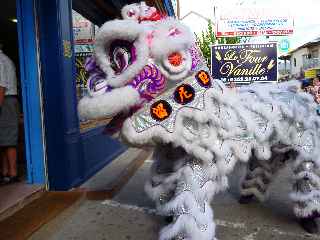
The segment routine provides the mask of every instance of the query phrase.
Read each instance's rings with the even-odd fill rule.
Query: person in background
[[[9,57],[5,55],[2,51],[2,46],[0,43],[0,163],[2,163],[1,184],[7,184],[19,181],[17,174],[17,154],[18,132],[19,113],[18,109],[17,88],[17,80],[15,68],[14,64]]]
[[[233,90],[236,90],[236,86],[237,87],[235,82],[230,82],[229,88]]]
[[[313,79],[313,88],[311,89],[311,93],[313,94],[315,101],[318,105],[317,109],[316,110],[318,115],[320,116],[320,74],[318,74],[316,78]]]
[[[310,84],[310,79],[304,79],[300,82],[302,82],[301,87],[302,90],[306,92],[307,92],[307,90]]]
[[[314,78],[312,84],[311,92],[313,95],[315,100],[319,105],[320,103],[320,83],[319,76],[320,78],[319,74],[318,76]]]

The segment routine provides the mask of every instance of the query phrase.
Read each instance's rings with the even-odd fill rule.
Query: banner
[[[315,77],[317,76],[317,70],[315,69],[308,69],[310,70],[306,70],[304,74],[306,79],[316,78]]]
[[[74,46],[74,50],[76,54],[76,56],[85,56],[92,55],[92,54],[94,50],[94,45],[92,44],[75,44]]]
[[[231,8],[223,8],[218,11],[218,15],[216,28],[216,36],[219,37],[247,36],[257,36],[264,35],[275,36],[288,35],[293,33],[294,23],[294,19],[289,13],[289,12],[282,9],[274,8],[254,8],[235,7]]]
[[[228,85],[231,81],[240,84],[248,84],[254,82],[277,82],[278,67],[277,60],[277,43],[266,43],[264,44],[232,44],[216,45],[212,46],[211,63],[211,70],[213,78],[219,79]]]
[[[81,16],[80,14],[73,10],[72,13],[73,20],[73,24],[74,40],[75,44],[92,44],[94,43],[95,33],[95,25],[88,20]]]
[[[94,46],[90,44],[86,45],[74,45],[75,51],[75,57],[76,75],[76,79],[77,95],[78,99],[79,99],[86,95],[86,91],[87,81],[89,77],[89,75],[85,68],[86,60],[91,56],[92,56],[94,50]]]

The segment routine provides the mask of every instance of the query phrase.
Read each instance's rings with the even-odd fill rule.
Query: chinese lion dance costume
[[[214,195],[228,187],[228,176],[238,161],[248,163],[248,171],[241,188],[242,203],[253,196],[264,199],[273,175],[280,166],[287,162],[293,166],[295,183],[290,197],[294,203],[294,213],[299,218],[310,224],[320,211],[320,145],[319,138],[320,119],[316,112],[316,104],[309,94],[297,91],[299,85],[295,82],[288,84],[253,84],[243,88],[236,92],[229,89],[219,80],[212,78],[195,45],[193,34],[177,20],[163,17],[153,8],[142,3],[125,6],[122,11],[123,20],[116,20],[105,23],[100,29],[97,36],[94,56],[87,61],[87,69],[90,74],[87,85],[89,95],[79,101],[79,116],[85,119],[125,115],[125,120],[121,128],[122,137],[127,142],[135,146],[154,146],[152,174],[145,187],[147,194],[155,201],[158,212],[165,216],[172,216],[172,222],[161,230],[159,239],[164,240],[175,239],[208,240],[215,239],[215,224],[213,218],[213,211],[210,205]]]

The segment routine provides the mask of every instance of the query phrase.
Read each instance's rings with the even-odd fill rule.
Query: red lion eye
[[[170,64],[174,66],[178,66],[181,65],[181,64],[183,60],[183,58],[181,54],[177,52],[175,52],[173,53],[168,56],[168,60]]]

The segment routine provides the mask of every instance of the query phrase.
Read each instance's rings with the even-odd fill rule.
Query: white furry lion
[[[242,185],[242,203],[254,196],[263,199],[272,176],[276,169],[285,162],[290,162],[294,169],[294,178],[295,182],[291,197],[295,204],[294,211],[297,217],[301,219],[304,227],[310,232],[314,232],[316,227],[314,220],[320,211],[319,138],[320,119],[316,112],[316,105],[310,95],[297,91],[299,85],[295,82],[288,84],[255,84],[235,92],[225,87],[221,81],[212,79],[206,66],[197,51],[192,34],[185,26],[173,19],[163,19],[155,10],[142,3],[126,6],[122,12],[124,20],[116,20],[105,23],[100,29],[97,37],[94,57],[87,61],[86,68],[90,75],[88,82],[88,95],[79,101],[79,114],[82,119],[109,117],[125,112],[129,118],[125,121],[121,131],[124,140],[132,145],[139,146],[151,145],[155,146],[152,176],[146,186],[147,193],[156,203],[159,213],[165,216],[173,216],[173,222],[161,230],[159,240],[179,239],[200,240],[211,240],[215,238],[215,226],[210,202],[215,194],[226,189],[228,185],[227,175],[231,173],[237,161],[250,162],[247,175]]]

